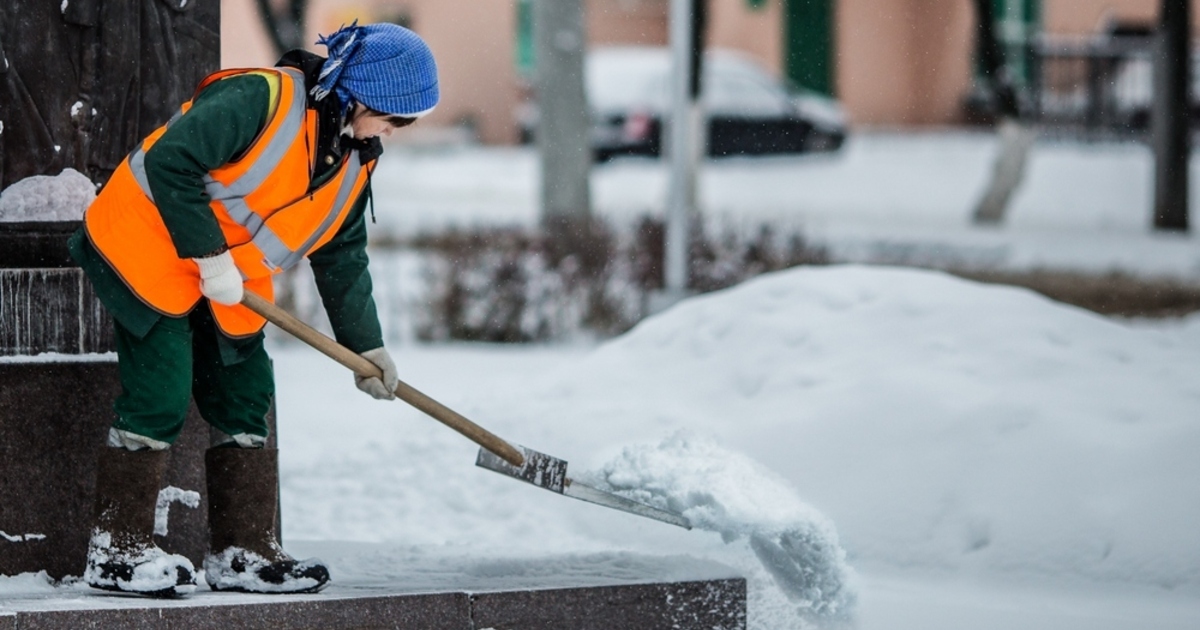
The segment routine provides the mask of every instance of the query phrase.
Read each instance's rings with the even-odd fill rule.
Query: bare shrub
[[[539,230],[516,228],[482,228],[450,231],[417,239],[413,244],[425,254],[427,289],[417,321],[416,337],[423,340],[464,340],[513,343],[555,340],[578,335],[611,336],[626,331],[645,316],[648,295],[663,288],[664,227],[660,220],[644,218],[623,230],[595,219],[552,221]],[[766,225],[750,231],[727,227],[695,227],[690,248],[689,288],[700,293],[725,288],[759,274],[803,264],[824,264],[829,260],[825,250],[810,246],[800,233],[782,234]]]

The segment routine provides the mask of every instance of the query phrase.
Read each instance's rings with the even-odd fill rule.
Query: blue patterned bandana
[[[398,25],[385,23],[359,26],[356,21],[349,26],[341,28],[329,36],[321,36],[317,43],[327,47],[329,55],[320,72],[318,83],[311,92],[318,101],[332,93],[336,95],[344,113],[357,102],[384,114],[412,117],[423,116],[435,107],[439,99],[437,69],[432,52],[423,40],[412,31]]]

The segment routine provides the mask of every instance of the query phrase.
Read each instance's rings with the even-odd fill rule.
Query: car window
[[[602,114],[634,110],[659,113],[670,110],[670,80],[671,60],[668,49],[640,47],[602,49],[589,53],[585,75],[588,101],[593,110]],[[735,55],[710,52],[705,61],[704,106],[709,112],[720,115],[767,117],[785,115],[791,111],[790,98],[781,84],[754,63]]]
[[[593,55],[589,57],[585,75],[587,96],[590,104],[596,111],[605,112],[632,109],[649,109],[658,110],[664,107],[667,101],[666,75],[669,69],[669,59],[664,55],[650,54],[640,51],[613,51],[606,54]]]
[[[703,87],[705,109],[712,114],[740,116],[779,116],[787,113],[788,103],[786,94],[780,87],[763,82],[757,77],[739,73],[717,71],[710,74],[706,73],[706,82]]]

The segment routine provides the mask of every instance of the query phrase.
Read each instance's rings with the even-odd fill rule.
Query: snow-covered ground
[[[779,273],[678,305],[600,347],[396,346],[403,378],[506,438],[570,460],[573,474],[666,498],[697,522],[722,525],[688,531],[556,496],[473,467],[474,445],[403,404],[372,401],[355,391],[348,373],[309,349],[277,339],[272,345],[278,373],[285,540],[296,553],[322,555],[343,587],[370,584],[432,588],[489,579],[491,587],[560,579],[566,584],[610,579],[657,556],[669,567],[682,558],[718,562],[749,578],[752,629],[800,628],[813,619],[804,600],[764,567],[747,536],[815,526],[845,549],[851,617],[859,628],[1191,628],[1200,623],[1200,493],[1193,481],[1200,475],[1200,380],[1200,318],[1155,325],[1119,323],[1015,289],[979,285],[929,271],[839,266]],[[0,582],[13,596],[38,584],[27,578]]]
[[[841,261],[1022,270],[1034,268],[1086,271],[1111,271],[1200,282],[1200,238],[1156,231],[1152,229],[1153,157],[1145,146],[1129,143],[1038,142],[1031,153],[1026,178],[1001,229],[972,228],[969,220],[993,166],[996,144],[994,134],[961,132],[912,134],[877,132],[852,135],[843,149],[833,154],[708,160],[700,172],[700,206],[711,221],[742,225],[763,222],[798,229]],[[539,172],[536,153],[526,148],[472,147],[437,150],[390,150],[381,161],[375,182],[378,223],[372,227],[372,235],[397,237],[452,226],[536,224],[538,213]],[[625,222],[646,214],[661,215],[666,196],[667,172],[659,160],[626,157],[594,168],[591,180],[594,207],[599,216]],[[1190,187],[1193,222],[1200,206],[1200,186]],[[1200,181],[1200,160],[1192,159],[1192,181]]]
[[[683,303],[600,348],[400,347],[400,364],[408,380],[509,439],[569,459],[582,470],[618,469],[634,450],[660,458],[640,486],[690,484],[698,461],[721,474],[745,456],[762,466],[731,485],[714,473],[709,498],[677,498],[676,507],[719,505],[751,527],[801,504],[830,520],[856,571],[861,628],[987,627],[1058,628],[1194,627],[1200,619],[1200,496],[1194,481],[1200,473],[1200,380],[1200,319],[1150,326],[1119,323],[1015,289],[979,285],[931,272],[850,266],[785,272]],[[715,533],[682,530],[565,499],[471,468],[473,445],[413,411],[354,397],[347,376],[339,386],[311,352],[289,346],[278,353],[288,539],[348,539],[421,547],[423,553],[517,556],[621,550],[712,558],[737,569],[751,580],[751,621],[754,628],[797,628],[801,615],[743,538],[726,543]]]
[[[685,300],[608,343],[547,346],[422,345],[396,338],[393,349],[403,379],[507,439],[570,460],[572,474],[685,512],[698,526],[693,532],[564,498],[473,467],[474,445],[404,404],[372,401],[356,391],[344,369],[306,348],[272,335],[278,386],[285,545],[296,553],[321,555],[344,590],[381,584],[411,588],[520,586],[538,582],[636,579],[637,575],[745,575],[750,585],[750,628],[772,630],[844,623],[864,629],[1120,629],[1200,627],[1200,342],[1200,316],[1167,322],[1121,322],[1050,301],[1025,290],[975,284],[936,272],[837,264],[771,274],[729,290]],[[1157,235],[1148,230],[1148,157],[1141,148],[1042,145],[1008,227],[977,231],[965,219],[991,159],[986,137],[954,135],[919,138],[870,136],[852,142],[845,155],[720,163],[708,166],[705,193],[711,204],[746,217],[784,216],[836,243],[924,242],[941,242],[973,257],[993,243],[1003,264],[1057,257],[1083,267],[1200,278],[1200,250],[1194,237]],[[375,194],[381,228],[401,234],[452,224],[533,223],[533,157],[517,149],[404,154],[381,168]],[[635,159],[606,166],[596,173],[597,206],[609,216],[655,209],[663,175],[656,165]],[[50,587],[35,576],[0,577],[0,612],[5,598],[80,600],[79,587]],[[807,557],[823,593],[805,592],[779,564]],[[835,613],[814,610],[831,597],[842,607]],[[785,550],[781,557],[764,552],[763,540]]]

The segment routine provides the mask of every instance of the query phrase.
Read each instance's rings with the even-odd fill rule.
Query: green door
[[[1041,0],[1006,0],[1001,2],[1004,13],[997,7],[1001,41],[1007,48],[1007,58],[1011,60],[1011,66],[1013,73],[1023,85],[1028,85],[1033,68],[1030,61],[1029,46],[1040,30],[1041,20]]]
[[[516,0],[516,24],[517,30],[514,40],[514,63],[519,77],[532,81],[534,69],[533,12],[532,0]]]
[[[993,29],[999,44],[1003,48],[1004,59],[1019,87],[1028,85],[1033,71],[1033,67],[1029,45],[1039,32],[1041,23],[1041,0],[992,0],[994,22]],[[982,62],[977,59],[976,69],[978,73],[982,73]]]
[[[786,76],[796,85],[831,96],[835,93],[834,38],[834,20],[835,0],[782,0],[784,4],[784,65]]]

